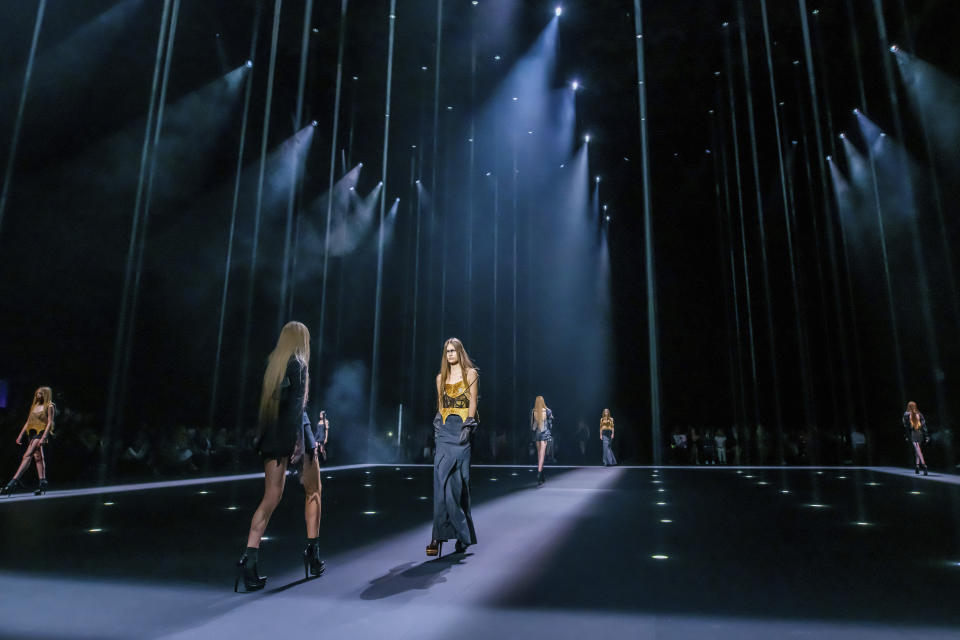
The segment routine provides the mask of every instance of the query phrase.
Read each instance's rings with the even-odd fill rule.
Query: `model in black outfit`
[[[309,332],[306,326],[298,322],[291,322],[284,326],[274,350],[270,355],[264,376],[259,413],[260,440],[259,451],[264,464],[265,480],[264,495],[251,520],[246,549],[237,564],[236,591],[242,579],[247,591],[262,589],[267,579],[258,574],[258,554],[260,542],[272,514],[282,496],[288,466],[304,461],[301,479],[306,493],[305,512],[307,543],[303,555],[305,571],[319,577],[324,571],[324,563],[319,556],[319,529],[321,484],[314,436],[310,431],[309,420],[305,426],[303,420],[309,385],[308,369],[310,353]]]
[[[929,436],[923,414],[918,411],[916,403],[912,401],[908,402],[907,409],[903,415],[902,419],[902,423],[905,433],[905,439],[912,443],[915,459],[915,472],[918,476],[922,470],[924,476],[928,475],[927,466],[922,452],[921,445],[929,442]]]

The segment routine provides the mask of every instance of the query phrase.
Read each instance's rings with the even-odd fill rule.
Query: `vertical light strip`
[[[121,402],[120,378],[124,363],[124,355],[130,296],[134,273],[136,250],[138,246],[141,206],[144,191],[150,151],[151,135],[154,123],[159,83],[171,4],[171,0],[165,0],[155,55],[155,65],[152,80],[151,93],[140,160],[140,167],[124,276],[124,281],[120,302],[119,317],[112,361],[110,383],[108,389],[104,427],[105,432],[109,433],[116,421],[116,415]],[[102,456],[100,466],[100,480],[104,480],[107,468],[107,456]]]
[[[328,182],[328,192],[324,239],[323,265],[321,291],[321,304],[319,328],[317,343],[318,362],[322,362],[325,339],[327,295],[328,291],[330,239],[334,197],[336,154],[339,131],[339,119],[342,90],[342,81],[343,63],[346,34],[346,23],[348,11],[348,0],[341,0],[339,37],[333,123],[330,146],[330,156]]]
[[[267,89],[261,141],[260,163],[254,214],[254,224],[252,234],[252,244],[245,310],[245,323],[242,347],[242,356],[240,376],[240,389],[238,394],[237,425],[243,424],[243,409],[246,398],[246,388],[248,367],[249,345],[252,327],[252,312],[258,252],[267,151],[268,145],[274,81],[282,0],[275,0],[272,29],[270,61],[268,67]],[[290,144],[296,144],[294,139]]]
[[[297,144],[291,147],[291,179],[287,205],[284,246],[279,304],[278,305],[277,332],[282,326],[285,318],[291,321],[296,282],[295,277],[291,272],[297,262],[295,258],[297,243],[292,236],[298,173],[299,168],[297,160],[298,152]],[[312,16],[313,0],[306,0],[304,10],[296,107],[294,119],[294,133],[301,131],[302,122],[303,101],[308,61],[310,32]]]
[[[225,263],[223,288],[221,297],[216,348],[214,362],[214,369],[207,425],[213,429],[216,412],[219,383],[220,363],[229,286],[237,218],[239,207],[239,196],[250,104],[253,84],[253,74],[252,67],[255,56],[258,37],[262,5],[257,3],[251,39],[243,109],[238,149],[237,164],[231,208],[231,216],[228,235],[228,242]],[[240,433],[238,429],[236,435],[239,442]]]
[[[644,237],[644,246],[647,298],[651,421],[653,464],[660,465],[662,456],[659,364],[655,268],[650,177],[649,162],[649,146],[647,120],[647,105],[645,79],[643,28],[641,0],[634,0],[640,120],[642,159]]]
[[[388,159],[390,122],[390,114],[392,91],[392,73],[395,37],[396,7],[396,0],[391,0],[390,6],[385,111],[380,202],[379,215],[376,291],[371,369],[371,376],[368,421],[368,458],[370,457],[378,397],[379,353],[382,296],[385,205],[387,198]]]
[[[0,192],[0,230],[2,230],[2,225],[10,188],[25,106],[31,80],[38,42],[45,13],[46,0],[40,0],[37,11],[28,59],[24,75],[24,79],[17,110],[6,170],[3,183],[2,192]]]
[[[769,278],[769,268],[766,244],[766,238],[763,203],[760,188],[760,177],[751,81],[749,60],[746,39],[746,19],[742,0],[738,1],[742,69],[744,79],[752,164],[755,186],[759,241],[762,266],[761,274],[765,301],[768,336],[770,347],[770,352],[775,422],[777,432],[778,462],[784,463],[784,443],[777,357],[775,328],[773,320],[773,304]]]

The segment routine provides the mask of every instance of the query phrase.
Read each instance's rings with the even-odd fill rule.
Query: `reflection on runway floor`
[[[290,481],[261,548],[261,571],[270,577],[266,590],[252,594],[232,593],[232,570],[262,485],[257,475],[46,496],[42,499],[0,500],[0,592],[3,604],[0,636],[14,638],[232,638],[313,632],[328,638],[391,638],[592,637],[596,636],[765,638],[800,634],[818,637],[947,637],[957,635],[960,615],[953,603],[960,592],[960,487],[953,476],[919,477],[875,469],[576,467],[548,469],[546,486],[537,490],[534,471],[526,467],[475,467],[472,479],[478,543],[464,554],[447,553],[435,560],[424,555],[431,519],[431,468],[414,466],[325,468],[321,540],[328,570],[322,578],[304,581],[299,557],[304,541],[301,488]]]

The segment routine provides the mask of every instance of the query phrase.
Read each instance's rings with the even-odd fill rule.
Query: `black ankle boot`
[[[920,475],[920,466],[918,462],[915,466],[915,475]]]
[[[234,591],[237,592],[239,584],[242,578],[246,592],[258,590],[264,588],[267,578],[259,575],[257,566],[258,558],[258,549],[247,548],[236,565],[237,571],[235,580]]]
[[[12,478],[4,487],[0,488],[0,495],[9,495],[19,491],[26,490],[19,478]]]
[[[48,486],[48,482],[45,478],[41,478],[38,485],[37,489],[34,491],[34,495],[38,496],[46,493]]]
[[[538,487],[541,486],[545,483],[545,478],[543,470],[540,470],[538,474]]]
[[[309,578],[310,574],[316,577],[321,576],[325,570],[325,562],[319,558],[319,545],[317,539],[308,539],[308,543],[303,553],[303,558],[305,578]]]
[[[923,474],[924,476],[928,476],[928,469],[926,464],[923,464],[922,467]]]

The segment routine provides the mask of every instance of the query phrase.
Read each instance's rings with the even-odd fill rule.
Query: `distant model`
[[[50,387],[40,387],[34,393],[30,411],[27,420],[16,438],[16,444],[21,445],[25,435],[28,440],[28,444],[19,466],[12,479],[0,490],[0,494],[8,494],[25,489],[20,479],[29,466],[32,460],[35,464],[39,480],[38,487],[33,494],[40,495],[46,492],[48,485],[43,447],[48,441],[49,437],[53,432],[55,413],[55,406],[52,401],[52,391]]]
[[[476,417],[478,397],[478,373],[458,338],[450,338],[444,344],[440,373],[436,376],[436,389],[438,400],[438,410],[433,423],[436,445],[434,460],[434,512],[432,538],[426,549],[426,556],[441,556],[443,541],[456,539],[456,553],[462,553],[469,546],[477,542],[470,506],[469,480],[472,445],[471,437],[478,424]]]
[[[545,481],[543,467],[548,444],[553,440],[552,432],[553,424],[553,413],[545,404],[543,396],[537,396],[535,402],[530,421],[532,436],[535,443],[538,459],[538,486],[542,486]]]
[[[304,462],[301,478],[306,494],[304,511],[306,526],[307,543],[303,554],[304,570],[318,577],[326,568],[319,556],[320,493],[321,489],[316,449],[308,420],[305,427],[303,420],[309,385],[310,334],[306,326],[298,322],[289,322],[283,328],[274,349],[269,356],[263,382],[258,420],[260,429],[259,452],[264,464],[265,482],[264,495],[251,520],[246,549],[237,564],[236,592],[241,579],[247,591],[259,590],[265,586],[266,578],[258,574],[258,552],[261,540],[271,516],[282,496],[288,466]]]
[[[614,438],[614,421],[610,413],[609,409],[605,408],[602,413],[600,424],[600,429],[602,445],[602,462],[603,466],[610,466],[618,464],[612,450],[612,442]]]
[[[922,470],[924,476],[928,475],[927,464],[926,466],[922,450],[921,445],[929,442],[929,435],[926,427],[924,415],[918,411],[916,403],[912,401],[907,403],[907,409],[903,415],[902,419],[902,423],[905,433],[905,439],[912,444],[915,460],[915,472],[918,476]]]

